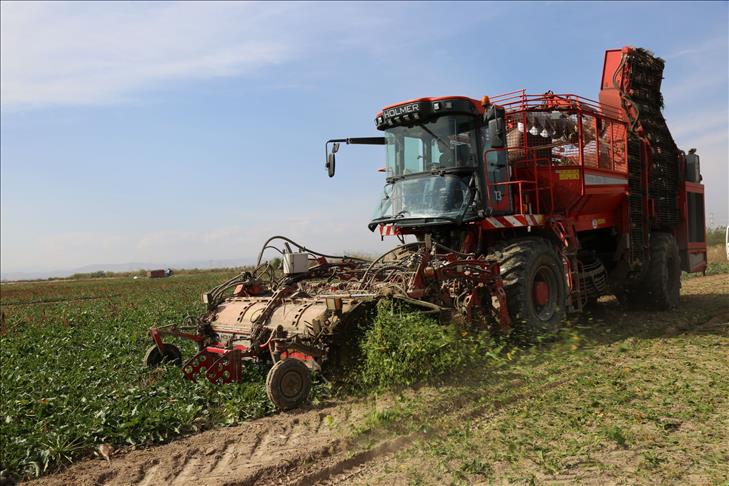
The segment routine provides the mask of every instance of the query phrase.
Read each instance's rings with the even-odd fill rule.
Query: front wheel
[[[527,344],[534,343],[539,335],[556,331],[566,315],[566,288],[563,265],[557,253],[546,240],[539,238],[524,238],[506,242],[495,249],[494,254],[499,261],[504,288],[506,293],[509,313],[512,319],[512,334],[518,342]]]
[[[271,402],[280,410],[290,410],[299,406],[308,399],[311,387],[311,376],[308,367],[300,360],[293,358],[288,358],[276,362],[270,370],[267,376],[266,385],[267,394]]]

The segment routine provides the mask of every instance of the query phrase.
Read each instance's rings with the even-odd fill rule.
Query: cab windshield
[[[386,185],[384,194],[373,216],[373,222],[384,220],[404,220],[425,218],[451,220],[464,217],[468,220],[475,208],[471,207],[473,202],[472,189],[467,185],[468,179],[454,174],[437,175],[429,174],[421,174],[413,177],[402,178]]]
[[[476,152],[475,117],[457,114],[456,116],[444,116],[410,127],[395,127],[385,130],[386,148],[386,168],[388,178],[397,178],[411,174],[463,167],[475,167],[476,161],[475,156]]]

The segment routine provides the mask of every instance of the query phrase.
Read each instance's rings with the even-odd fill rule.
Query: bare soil
[[[275,484],[300,485],[321,484],[725,484],[729,479],[729,274],[684,280],[680,310],[665,313],[627,312],[613,299],[603,299],[593,310],[569,325],[562,339],[528,351],[508,365],[451,378],[448,383],[346,401],[334,401],[307,409],[256,420],[240,426],[216,429],[156,447],[112,453],[109,459],[88,459],[33,482],[40,485]]]

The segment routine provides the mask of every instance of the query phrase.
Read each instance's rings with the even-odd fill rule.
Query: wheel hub
[[[547,283],[543,281],[534,282],[533,291],[533,297],[534,301],[537,305],[542,306],[546,305],[549,299],[549,288]]]
[[[553,317],[557,309],[557,294],[558,278],[553,269],[547,265],[543,265],[537,271],[532,282],[532,303],[538,318],[542,321],[547,321]]]
[[[292,398],[296,396],[301,392],[303,385],[304,381],[298,372],[292,370],[287,373],[282,377],[281,382],[281,391],[284,396],[288,398]]]

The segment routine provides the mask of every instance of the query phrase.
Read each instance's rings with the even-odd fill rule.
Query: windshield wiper
[[[475,166],[462,166],[460,167],[449,167],[439,168],[433,167],[429,172],[425,172],[425,174],[437,175],[460,174],[458,173],[472,172],[475,170]]]
[[[465,205],[457,218],[458,224],[462,224],[463,221],[468,210],[473,203],[475,199],[477,190],[478,190],[475,184],[475,180],[473,176],[469,182],[468,190],[470,194],[469,195],[469,199],[466,205]]]
[[[397,176],[391,176],[386,179],[387,184],[393,184],[401,180],[408,179],[437,175],[445,175],[454,174],[471,173],[475,171],[476,167],[474,166],[463,166],[459,167],[433,168],[427,171],[404,174]]]
[[[381,224],[395,223],[399,226],[404,227],[421,226],[441,225],[447,223],[460,224],[456,219],[442,216],[433,216],[429,217],[415,217],[399,219],[389,218],[379,218],[371,221],[368,225],[369,231],[374,231],[377,226]]]
[[[443,216],[423,216],[421,217],[410,217],[406,218],[386,217],[377,218],[372,220],[369,225],[371,230],[379,224],[388,223],[405,223],[413,221],[436,220],[440,220],[452,223],[458,223],[458,221],[454,218]]]

